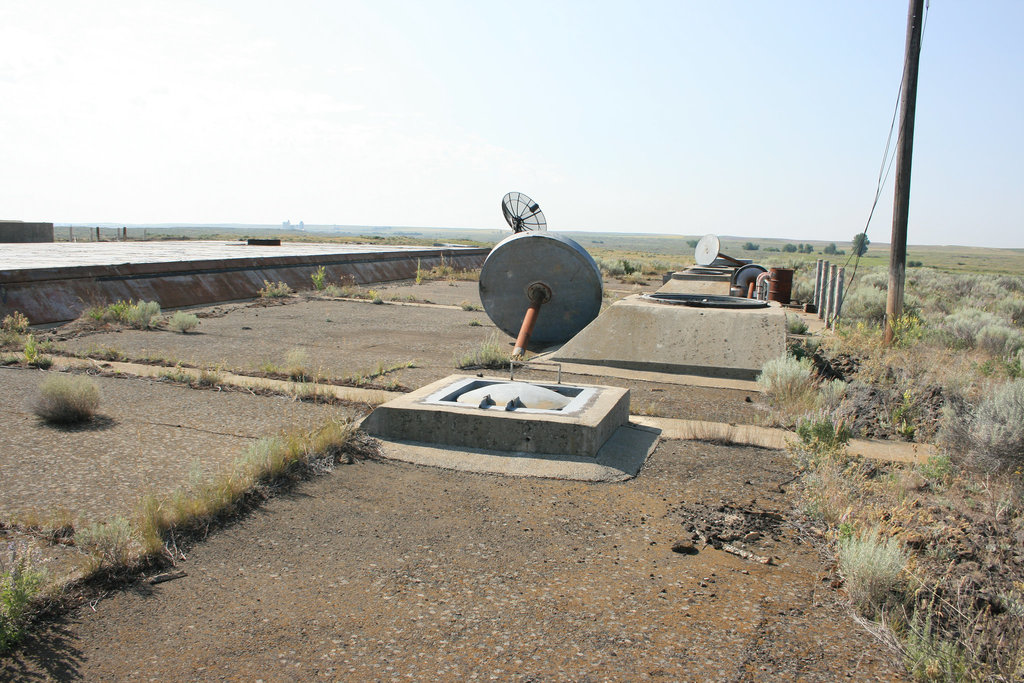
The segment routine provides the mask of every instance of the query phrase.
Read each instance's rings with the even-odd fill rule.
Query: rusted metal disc
[[[695,248],[695,261],[698,266],[709,266],[719,257],[720,243],[719,238],[713,234],[708,234],[701,238],[698,242]]]
[[[479,290],[484,309],[496,326],[510,336],[516,337],[523,322],[524,316],[531,303],[530,292],[550,291],[550,299],[542,304],[528,347],[535,350],[567,341],[598,316],[602,299],[602,280],[599,268],[590,255],[576,242],[561,235],[548,232],[522,232],[510,236],[498,243],[487,257],[480,273]]]

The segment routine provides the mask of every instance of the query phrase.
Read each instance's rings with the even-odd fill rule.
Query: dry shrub
[[[308,352],[304,349],[297,347],[288,351],[285,356],[285,371],[292,380],[299,381],[306,381],[310,376],[309,366],[310,362],[310,358]]]
[[[817,389],[812,380],[812,364],[807,358],[799,360],[788,355],[767,361],[764,365],[757,381],[770,406],[777,411],[791,418],[804,414],[813,409],[816,401]]]
[[[89,377],[77,375],[51,374],[40,386],[40,395],[34,407],[35,414],[46,422],[54,424],[75,424],[90,420],[95,414],[98,408],[100,397],[99,389]]]
[[[182,333],[187,333],[199,325],[199,318],[194,314],[181,311],[176,311],[171,317],[168,322],[168,328],[174,331]]]
[[[77,531],[75,535],[75,544],[81,548],[89,550],[94,553],[101,565],[116,567],[129,566],[136,555],[134,542],[131,527],[128,520],[120,515],[104,523],[95,523]]]
[[[944,412],[941,436],[943,444],[956,455],[967,458],[969,462],[990,471],[1015,471],[1024,466],[1024,379],[1018,379],[1006,383],[990,392],[974,407],[961,399],[950,401]]]
[[[157,302],[145,301],[141,301],[129,307],[125,314],[125,322],[134,327],[141,329],[147,329],[152,327],[153,320],[160,315],[161,309]]]
[[[909,553],[897,538],[883,536],[877,527],[862,533],[841,539],[838,546],[839,568],[852,602],[861,613],[870,616],[881,613],[886,605],[902,598],[900,594],[905,582],[903,573],[909,559]]]

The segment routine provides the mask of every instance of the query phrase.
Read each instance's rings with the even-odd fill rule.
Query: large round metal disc
[[[534,350],[567,341],[598,316],[602,300],[602,280],[599,268],[589,254],[576,242],[561,235],[544,232],[522,232],[510,236],[498,243],[488,256],[480,272],[479,291],[485,311],[497,327],[512,337],[517,336],[531,302],[528,290],[538,283],[550,290],[550,299],[541,306],[528,348]]]
[[[698,266],[709,266],[719,257],[720,243],[719,238],[713,234],[708,234],[701,238],[698,242],[695,248],[695,261]]]

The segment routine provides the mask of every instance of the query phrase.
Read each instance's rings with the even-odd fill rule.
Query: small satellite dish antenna
[[[711,266],[715,260],[720,258],[737,266],[743,266],[745,262],[726,255],[720,252],[720,240],[715,234],[708,234],[701,238],[698,242],[695,248],[695,261],[698,266]]]
[[[530,231],[546,231],[547,227],[545,218],[538,204],[526,195],[519,192],[508,192],[501,201],[503,215],[514,233]]]

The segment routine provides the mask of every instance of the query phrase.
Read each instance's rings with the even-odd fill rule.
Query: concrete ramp
[[[765,361],[785,354],[786,326],[785,312],[779,307],[748,309],[725,309],[656,303],[638,296],[632,296],[614,303],[578,334],[550,356],[551,360],[590,364],[637,370],[699,375],[731,379],[755,379]]]

